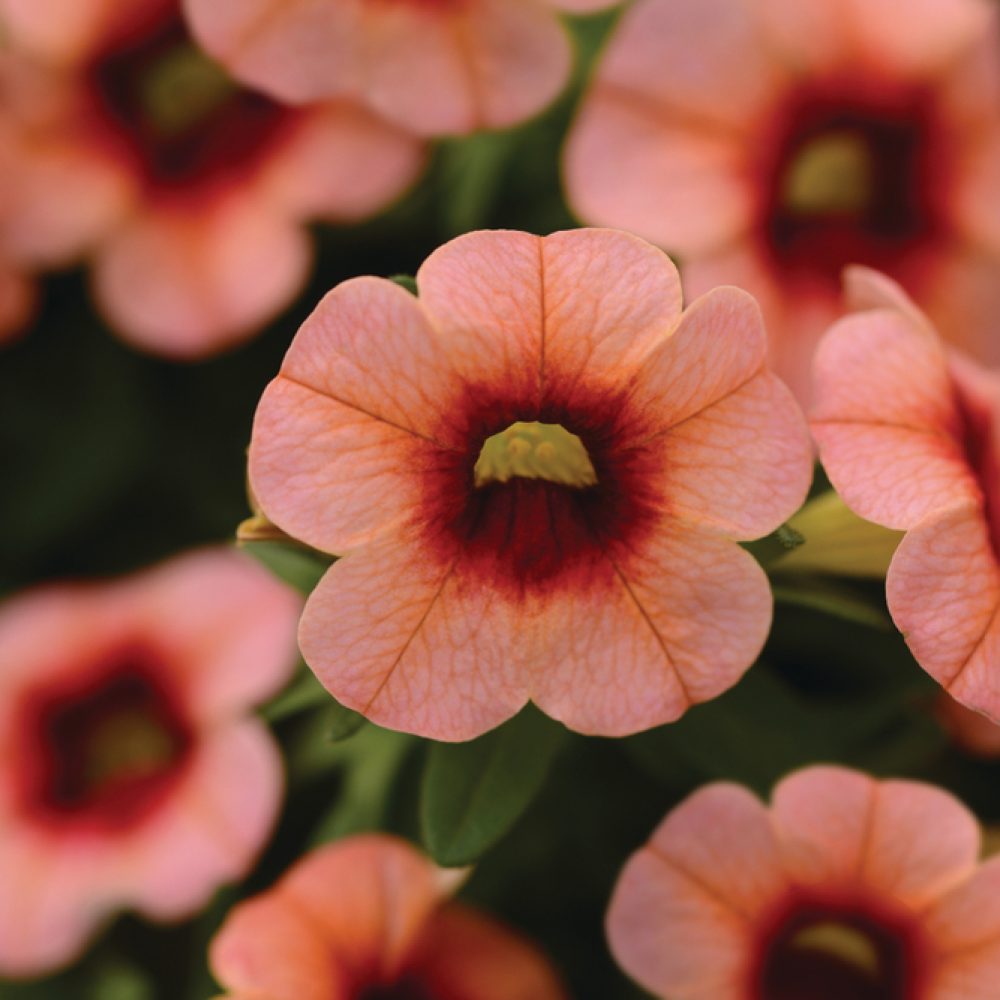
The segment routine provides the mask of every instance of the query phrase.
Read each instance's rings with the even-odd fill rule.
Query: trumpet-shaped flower
[[[1000,417],[1000,377],[957,354],[949,354],[928,321],[893,283],[874,273],[858,269],[849,272],[849,296],[858,311],[835,324],[820,345],[815,361],[816,402],[810,420],[828,476],[849,507],[866,519],[906,533],[892,558],[887,577],[888,608],[917,661],[962,704],[1000,720],[1000,567],[997,556],[999,495],[997,422]]]
[[[234,908],[211,945],[210,958],[214,973],[233,999],[259,997],[269,1000],[441,1000],[564,1000],[565,994],[553,970],[532,944],[488,917],[447,899],[449,882],[454,882],[406,843],[383,834],[359,835],[319,849],[299,861],[272,889]]]
[[[26,976],[48,971],[74,958],[104,919],[120,907],[134,907],[154,919],[173,919],[195,912],[221,883],[243,876],[267,836],[278,808],[282,784],[280,758],[268,731],[247,710],[279,688],[293,669],[297,598],[245,557],[234,552],[205,550],[178,558],[142,574],[110,583],[49,586],[11,599],[0,607],[0,828],[0,976]]]
[[[570,41],[556,14],[561,11],[584,13],[609,7],[617,0],[312,0],[306,3],[287,0],[183,0],[198,39],[239,78],[283,100],[294,103],[341,97],[359,98],[388,119],[427,135],[466,133],[479,128],[504,128],[530,117],[552,102],[568,81],[572,57]]]
[[[776,787],[769,808],[740,786],[721,783],[702,788],[670,813],[647,844],[628,861],[615,890],[606,922],[611,946],[620,965],[656,997],[676,1000],[993,1000],[1000,969],[1000,858],[978,865],[981,835],[974,817],[948,793],[929,785],[903,781],[880,782],[854,771],[816,766],[789,776]]]
[[[95,294],[109,321],[133,344],[161,355],[184,358],[207,356],[250,336],[290,301],[304,282],[312,256],[304,220],[356,221],[373,214],[409,186],[423,163],[422,147],[414,138],[348,100],[292,109],[237,84],[192,42],[178,0],[133,0],[119,5],[97,0],[0,0],[0,19],[5,19],[11,44],[0,69],[0,95],[16,124],[9,141],[11,209],[0,220],[0,242],[20,259],[46,266],[92,257]]]
[[[1000,168],[1000,42],[995,5],[986,0],[638,0],[624,15],[603,57],[566,149],[568,198],[585,221],[628,228],[683,257],[686,283],[694,293],[730,281],[753,292],[765,310],[775,367],[803,400],[809,397],[811,359],[818,339],[838,312],[840,271],[852,263],[878,268],[901,282],[934,319],[946,337],[991,362],[1000,361],[1000,341],[993,335],[1000,277]]]
[[[250,453],[250,483],[266,516],[288,534],[325,552],[341,555],[310,597],[299,631],[305,659],[336,698],[382,725],[445,740],[469,739],[506,720],[530,700],[577,731],[622,735],[667,721],[731,686],[754,660],[770,628],[771,598],[765,575],[736,541],[769,533],[800,506],[811,477],[811,451],[803,419],[787,388],[765,367],[765,332],[754,300],[736,288],[717,288],[682,312],[680,280],[668,257],[636,237],[614,231],[582,230],[541,238],[518,232],[479,232],[455,240],[436,251],[417,273],[418,298],[389,281],[364,276],[336,287],[303,326],[257,410]]]

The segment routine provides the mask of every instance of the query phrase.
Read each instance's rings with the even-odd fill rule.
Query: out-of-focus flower
[[[612,6],[617,0],[316,0],[307,4],[284,0],[183,0],[198,39],[239,78],[293,104],[336,97],[357,97],[389,119],[426,135],[467,133],[479,128],[504,128],[534,115],[554,100],[569,78],[573,51],[567,34],[556,15],[560,11],[587,13]]]
[[[354,221],[375,213],[413,181],[423,162],[422,146],[411,136],[350,101],[335,102],[292,109],[238,85],[191,41],[177,0],[133,0],[119,5],[97,0],[0,0],[11,47],[0,69],[0,92],[17,125],[11,140],[10,210],[0,216],[0,242],[21,260],[54,267],[91,255],[96,295],[110,322],[133,344],[159,354],[181,358],[205,357],[248,337],[290,301],[304,282],[312,250],[301,223],[307,219]]]
[[[946,693],[942,692],[937,702],[937,715],[955,743],[969,755],[989,759],[1000,758],[1000,726],[981,714],[965,707]]]
[[[465,1000],[563,1000],[565,994],[553,970],[532,944],[486,916],[447,900],[449,883],[455,879],[437,869],[405,842],[385,835],[359,835],[317,850],[299,861],[271,890],[234,908],[211,945],[211,964],[216,977],[233,998],[265,997],[269,1000],[425,1000],[451,998]]]
[[[998,545],[1000,377],[957,354],[949,355],[928,321],[892,282],[872,272],[853,268],[848,275],[849,298],[858,311],[835,324],[817,350],[815,374],[816,404],[811,414],[811,424],[828,477],[849,507],[863,517],[906,534],[895,552],[886,578],[889,611],[918,662],[963,704],[1000,720],[1000,574]]]
[[[12,599],[0,608],[0,830],[0,975],[25,976],[45,972],[74,958],[103,919],[120,907],[134,907],[154,919],[173,919],[196,911],[222,882],[243,876],[267,835],[277,812],[282,786],[280,755],[265,726],[246,712],[281,687],[294,666],[294,630],[299,604],[294,595],[246,557],[230,550],[206,550],[183,556],[137,576],[110,583],[50,586]]]
[[[616,887],[606,922],[612,949],[621,966],[655,996],[675,1000],[993,1000],[1000,971],[1000,859],[978,864],[981,835],[974,817],[948,793],[929,785],[903,781],[877,781],[857,772],[817,766],[792,775],[776,786],[770,809],[738,785],[718,784],[702,788],[668,815],[648,844],[630,859]]]
[[[994,3],[978,0],[639,0],[625,14],[607,49],[568,143],[565,168],[570,201],[590,223],[621,226],[683,255],[686,283],[693,293],[727,282],[755,293],[765,311],[775,368],[804,400],[809,396],[811,358],[818,338],[838,312],[840,270],[854,263],[875,267],[898,279],[929,313],[947,337],[988,362],[1000,361],[994,318],[1000,307],[1000,42]]]
[[[390,281],[364,276],[334,288],[302,328],[258,407],[250,452],[250,483],[263,511],[281,530],[319,550],[346,556],[332,567],[309,599],[299,633],[306,660],[337,699],[382,725],[445,740],[470,739],[513,715],[530,699],[575,730],[612,735],[634,732],[678,717],[690,704],[712,698],[735,683],[759,652],[771,620],[771,596],[765,575],[735,541],[768,534],[802,504],[811,476],[811,448],[802,417],[789,391],[765,366],[766,337],[755,301],[736,288],[717,289],[684,311],[677,271],[665,255],[636,237],[614,231],[580,230],[541,238],[518,232],[480,232],[458,238],[436,251],[418,272],[419,299]]]
[[[6,261],[0,259],[0,344],[22,332],[28,324],[34,312],[36,303],[36,288],[31,278]]]

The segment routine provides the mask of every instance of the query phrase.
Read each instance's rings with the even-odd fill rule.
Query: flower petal
[[[312,253],[305,232],[253,197],[232,199],[210,211],[164,212],[138,218],[121,229],[104,245],[95,262],[95,285],[99,304],[124,338],[139,348],[170,357],[192,359],[214,354],[246,338],[291,301],[305,279]]]
[[[460,559],[458,548],[441,559],[392,539],[361,550],[335,564],[310,596],[301,623],[299,639],[307,663],[335,698],[378,724],[440,740],[463,740],[477,736],[514,715],[527,701],[528,680],[525,676],[520,623],[512,614],[501,594]]]
[[[427,924],[416,964],[417,975],[428,985],[432,996],[474,997],[478,1000],[562,1000],[566,995],[551,966],[532,943],[497,922],[459,905],[448,905],[437,912]]]
[[[835,324],[818,349],[815,367],[816,402],[810,420],[827,474],[848,505],[862,516],[891,528],[908,529],[934,509],[977,498],[979,493],[956,437],[959,422],[943,348],[931,330],[900,312],[882,309],[849,316]]]
[[[738,1000],[743,996],[755,920],[786,888],[780,859],[765,807],[749,792],[735,785],[717,784],[699,790],[673,811],[656,831],[649,845],[632,856],[617,883],[607,916],[607,931],[612,951],[623,968],[654,995],[685,1000],[714,997],[724,1000]]]
[[[905,906],[924,908],[974,871],[980,848],[980,831],[974,816],[949,793],[929,785],[905,781],[879,782],[861,773],[835,767],[814,767],[793,774],[778,785],[773,794],[772,819],[786,865],[794,879],[806,885],[834,884],[841,888],[872,891]]]
[[[4,25],[5,33],[17,46],[47,59],[70,63],[83,59],[100,40],[115,16],[121,16],[121,9],[116,0],[14,0],[0,0],[0,20]],[[152,0],[140,0],[135,6],[149,6]]]
[[[607,564],[592,573],[588,586],[575,588],[564,596],[545,594],[545,603],[526,613],[537,647],[532,695],[540,708],[575,731],[610,736],[626,735],[676,719],[693,703],[708,700],[734,685],[755,659],[767,636],[771,618],[771,594],[765,575],[752,557],[732,542],[697,526],[673,521],[635,551],[609,551]]]
[[[1000,685],[995,667],[1000,650],[1000,573],[980,507],[967,504],[927,519],[906,535],[896,551],[887,579],[888,607],[918,662],[960,702],[995,719],[1000,719]]]

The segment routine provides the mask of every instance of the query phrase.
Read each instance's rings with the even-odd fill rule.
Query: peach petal
[[[947,730],[953,742],[969,755],[986,759],[1000,759],[1000,726],[985,716],[964,706],[943,691],[936,704],[936,715]]]
[[[226,989],[269,1000],[349,1000],[348,984],[338,965],[330,961],[329,947],[313,920],[289,900],[277,894],[268,894],[243,903],[230,912],[222,928],[210,945],[210,964],[216,978]]]
[[[662,439],[664,479],[669,481],[670,507],[675,514],[692,521],[712,525],[735,539],[758,538],[773,531],[803,505],[812,479],[811,445],[804,417],[788,388],[771,372],[763,372],[721,400],[675,426]]]
[[[322,930],[328,956],[357,978],[391,979],[410,956],[418,937],[446,893],[445,884],[436,868],[405,842],[383,834],[366,834],[333,844],[307,855],[280,881],[277,892],[294,905]]]
[[[755,919],[778,897],[785,885],[778,850],[764,806],[746,790],[735,785],[717,784],[699,790],[667,817],[648,845],[630,859],[615,888],[606,921],[611,950],[624,969],[654,995],[689,1000],[716,997],[720,1000],[739,1000],[744,994],[746,968]]]
[[[620,0],[542,0],[551,8],[573,14],[590,14],[617,6]]]
[[[850,46],[847,10],[849,4],[836,0],[812,0],[805,2],[798,0],[756,0],[756,6],[765,41],[783,63],[798,71],[829,71],[849,53]]]
[[[800,883],[864,888],[914,908],[926,907],[970,875],[975,868],[980,848],[980,830],[974,816],[952,795],[932,786],[908,781],[877,781],[861,773],[834,767],[815,767],[795,773],[778,784],[772,798],[772,820],[789,874]]]
[[[0,345],[23,331],[30,322],[35,311],[38,297],[36,284],[27,276],[16,269],[8,266],[0,259]]]
[[[750,229],[756,209],[756,196],[745,172],[745,155],[734,137],[707,129],[693,130],[683,117],[650,100],[640,100],[626,90],[598,85],[583,104],[568,139],[565,155],[565,173],[568,198],[575,211],[590,223],[621,226],[659,245],[698,256],[728,242]]]
[[[100,40],[115,16],[120,16],[119,0],[0,0],[0,20],[4,25],[5,32],[16,45],[38,55],[61,62],[76,62],[82,60]],[[149,7],[150,0],[139,0]]]
[[[852,312],[860,312],[881,309],[890,309],[902,314],[913,325],[927,332],[928,326],[928,319],[901,285],[881,272],[864,266],[854,265],[846,268],[843,274],[844,296],[847,307]]]
[[[743,0],[650,0],[630,6],[621,18],[598,70],[597,87],[619,88],[641,99],[652,100],[691,119],[738,132],[752,130],[755,116],[769,106],[786,76],[763,44],[753,5]]]
[[[139,348],[177,359],[196,359],[229,348],[251,335],[291,301],[306,278],[312,257],[309,239],[299,227],[250,194],[246,198],[232,199],[209,210],[167,210],[137,217],[114,234],[99,250],[95,263],[94,282],[99,305],[127,341]]]
[[[443,908],[431,917],[426,927],[417,962],[419,973],[426,981],[433,995],[464,997],[474,997],[478,1000],[564,1000],[566,994],[548,962],[528,940],[492,920],[458,905],[450,905]]]
[[[271,734],[259,720],[247,719],[217,727],[202,735],[184,785],[175,798],[154,815],[129,847],[123,846],[116,858],[117,872],[110,879],[122,886],[123,902],[129,902],[156,920],[173,920],[193,913],[206,903],[219,884],[244,877],[261,848],[277,816],[283,785],[282,760]]]
[[[306,661],[337,700],[383,726],[439,740],[469,740],[513,716],[527,702],[527,680],[520,675],[525,655],[520,649],[522,626],[498,592],[479,574],[467,572],[457,550],[445,558],[435,558],[413,546],[390,538],[335,564],[310,596],[301,622],[299,640]]]
[[[308,115],[294,140],[290,141],[266,172],[265,184],[271,195],[303,217],[349,222],[365,219],[390,204],[415,181],[427,159],[422,144],[411,135],[379,118],[359,105],[344,102],[323,104]]]
[[[607,565],[593,571],[587,589],[576,588],[564,599],[547,595],[545,604],[526,613],[535,643],[532,697],[540,708],[575,731],[610,736],[625,735],[676,719],[693,703],[705,701],[734,685],[756,658],[766,638],[771,618],[771,595],[766,576],[750,555],[728,540],[698,526],[674,522],[644,543],[640,551],[609,551]]]
[[[846,317],[835,325],[819,347],[815,365],[816,404],[811,415],[811,424],[825,469],[846,503],[862,516],[891,528],[908,529],[936,508],[978,498],[979,492],[956,439],[958,417],[943,349],[930,328],[894,311],[878,310]]]
[[[980,507],[967,505],[944,511],[922,522],[905,536],[896,553],[887,578],[888,607],[914,655],[923,668],[945,686],[958,701],[995,719],[1000,719],[1000,685],[995,667],[1000,651],[1000,573]]]
[[[300,104],[359,91],[362,72],[362,4],[354,0],[335,2],[328,0],[298,0],[289,4],[286,0],[183,0],[186,17],[197,40],[235,74],[238,78],[289,103]]]
[[[953,223],[966,238],[996,253],[1000,252],[1000,187],[995,182],[1000,173],[1000,128],[987,128],[977,131],[974,147],[963,156],[962,171],[950,200],[950,205]]]
[[[275,694],[290,678],[297,660],[295,634],[302,601],[290,587],[278,581],[247,556],[230,549],[219,548],[186,554],[150,571],[145,576],[124,581],[119,586],[131,589],[138,603],[137,620],[165,649],[167,662],[179,672],[190,710],[203,722],[217,720],[257,704]]]

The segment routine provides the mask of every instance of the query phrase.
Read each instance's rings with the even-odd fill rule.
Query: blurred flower
[[[233,997],[267,996],[268,1000],[425,1000],[452,997],[468,1000],[564,1000],[564,993],[552,969],[532,944],[489,918],[446,899],[452,876],[438,870],[405,842],[382,834],[359,835],[319,849],[299,861],[274,888],[234,909],[212,943],[210,955],[214,974]]]
[[[11,209],[0,218],[0,244],[39,266],[57,266],[92,255],[96,296],[108,319],[133,345],[177,359],[207,356],[248,337],[293,299],[307,276],[312,251],[302,223],[311,218],[356,222],[382,208],[413,181],[424,160],[418,141],[349,101],[291,109],[236,84],[191,42],[177,0],[140,0],[112,5],[100,0],[0,0],[12,44],[0,66],[0,95],[17,122],[12,141]]]
[[[294,667],[295,596],[242,554],[220,548],[186,555],[142,574],[111,583],[51,586],[13,598],[0,608],[0,746],[4,763],[0,776],[0,975],[23,976],[42,973],[73,959],[102,921],[119,907],[131,906],[156,919],[173,919],[195,912],[221,883],[244,875],[269,832],[278,808],[282,784],[280,758],[268,731],[246,711],[281,687]]]
[[[34,311],[36,302],[36,291],[33,281],[16,267],[0,258],[0,344],[22,332],[28,324]]]
[[[338,97],[359,98],[388,119],[425,135],[464,134],[480,128],[505,128],[532,116],[552,102],[569,80],[572,57],[570,39],[554,12],[586,13],[610,7],[619,0],[345,0],[320,0],[307,4],[271,0],[249,4],[243,0],[183,0],[199,41],[239,78],[287,102],[298,103]]]
[[[962,704],[1000,719],[1000,567],[997,556],[1000,492],[997,422],[1000,417],[1000,377],[955,354],[949,356],[933,329],[897,285],[875,273],[853,268],[849,273],[849,298],[859,311],[835,324],[817,350],[815,378],[817,400],[810,419],[825,470],[848,506],[864,518],[907,533],[894,554],[887,576],[887,603],[894,620],[918,662]]]
[[[756,303],[739,289],[717,289],[682,312],[677,271],[664,254],[627,233],[581,229],[542,238],[515,232],[479,232],[456,239],[434,253],[418,273],[419,299],[392,282],[365,276],[334,288],[301,329],[258,409],[250,452],[250,481],[263,511],[280,529],[322,551],[347,556],[332,567],[309,599],[299,633],[306,660],[337,699],[382,725],[445,740],[469,739],[513,716],[530,697],[548,714],[583,732],[621,735],[662,723],[731,686],[754,660],[768,632],[772,603],[766,578],[754,560],[733,542],[769,533],[802,504],[811,476],[811,449],[801,415],[786,388],[764,367],[765,335]]]
[[[667,816],[648,844],[630,859],[617,884],[606,922],[612,950],[623,968],[656,996],[673,1000],[872,1000],[912,998],[927,1000],[994,1000],[1000,967],[1000,859],[978,865],[981,835],[974,817],[948,793],[929,785],[903,781],[880,782],[854,771],[816,766],[789,776],[775,788],[770,809],[740,786],[719,783],[699,790]]]
[[[876,267],[901,281],[938,323],[945,336],[992,363],[1000,360],[993,318],[1000,308],[1000,47],[994,3],[984,0],[639,0],[625,14],[605,53],[566,149],[569,199],[585,221],[625,227],[684,257],[686,285],[695,293],[727,282],[749,289],[761,302],[769,330],[774,366],[804,401],[809,395],[811,358],[818,338],[837,314],[840,271],[851,262]]]
[[[937,702],[937,715],[956,744],[969,755],[986,759],[1000,759],[1000,726],[981,714],[965,707],[947,694],[942,692]]]

